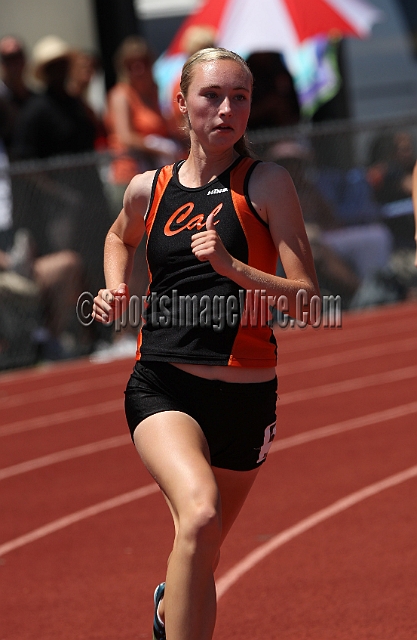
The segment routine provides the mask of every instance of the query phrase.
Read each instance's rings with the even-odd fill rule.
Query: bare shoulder
[[[125,244],[135,247],[139,244],[145,230],[145,223],[144,219],[148,206],[152,190],[152,185],[155,171],[149,171],[134,177],[129,184],[125,192],[122,209],[112,226],[109,233],[113,233],[119,237]]]
[[[277,211],[284,211],[291,212],[299,208],[299,203],[293,181],[287,170],[283,167],[273,162],[261,162],[255,168],[249,183],[249,196],[255,208],[259,214],[266,222],[270,222]]]
[[[127,188],[124,196],[123,205],[126,212],[145,215],[151,196],[153,183],[156,171],[152,170],[137,175],[132,179]]]
[[[270,188],[275,188],[292,187],[293,185],[292,178],[286,169],[274,162],[262,161],[255,168],[253,175],[254,182],[264,188],[268,186]]]

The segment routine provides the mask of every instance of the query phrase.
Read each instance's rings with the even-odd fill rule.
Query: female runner
[[[212,48],[199,51],[184,64],[178,103],[189,128],[190,148],[187,160],[133,177],[126,191],[122,210],[107,235],[104,258],[106,286],[94,299],[94,318],[105,323],[113,319],[116,297],[128,294],[127,285],[136,248],[146,231],[150,288],[139,338],[136,363],[125,393],[126,414],[132,437],[143,462],[160,487],[173,516],[175,537],[165,579],[155,590],[154,638],[173,640],[209,640],[213,635],[216,613],[215,573],[221,544],[239,512],[266,456],[275,432],[277,388],[275,340],[262,308],[262,301],[287,300],[289,315],[296,317],[296,295],[300,290],[307,309],[310,298],[318,293],[318,285],[298,199],[288,173],[274,163],[255,162],[246,149],[244,137],[250,110],[253,77],[242,58],[228,50]],[[275,276],[278,254],[287,278]]]

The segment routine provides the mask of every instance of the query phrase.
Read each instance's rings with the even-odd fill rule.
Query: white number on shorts
[[[272,422],[265,430],[264,435],[264,441],[258,457],[257,464],[265,460],[272,444],[274,438],[276,434],[276,422]]]

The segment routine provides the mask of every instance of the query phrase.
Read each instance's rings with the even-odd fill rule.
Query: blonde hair
[[[152,51],[144,38],[137,36],[128,36],[121,42],[114,55],[114,65],[117,75],[118,80],[121,81],[126,80],[127,76],[128,76],[127,65],[130,60],[138,58],[142,60],[146,64],[152,64],[154,60],[153,52]]]
[[[206,25],[192,25],[186,29],[181,39],[180,44],[181,49],[185,52],[187,56],[191,56],[198,51],[207,48],[215,47],[216,30],[212,26]]]
[[[253,76],[251,71],[244,59],[236,53],[223,48],[210,47],[198,51],[189,57],[182,69],[180,84],[180,89],[184,97],[186,98],[191,83],[193,78],[194,69],[197,65],[220,60],[225,60],[234,61],[242,67],[249,77],[251,82],[251,87],[253,84]],[[242,156],[252,157],[253,155],[249,147],[249,143],[245,133],[234,145],[235,150]]]

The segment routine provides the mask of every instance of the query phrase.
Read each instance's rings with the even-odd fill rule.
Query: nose
[[[220,105],[220,110],[219,108],[220,114],[224,114],[226,115],[230,114],[231,110],[231,102],[229,98],[227,97],[225,97],[222,101]]]

